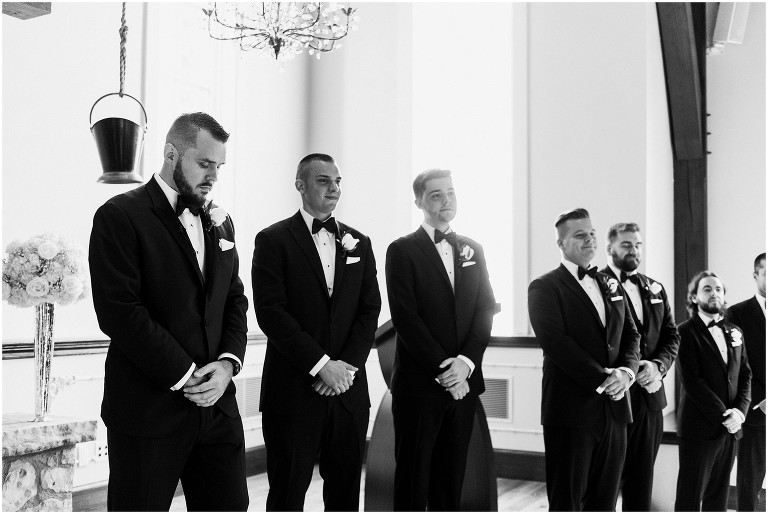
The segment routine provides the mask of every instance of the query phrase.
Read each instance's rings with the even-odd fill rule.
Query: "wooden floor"
[[[546,512],[548,507],[545,484],[541,482],[531,482],[507,479],[498,479],[498,511],[503,512]],[[265,507],[268,485],[266,473],[252,476],[248,478],[248,488],[250,500],[249,511],[265,511]],[[316,465],[313,479],[305,499],[304,511],[323,512],[322,489],[322,482]],[[187,510],[183,495],[174,499],[170,512],[183,512]],[[360,510],[363,511],[364,499],[364,492],[361,492]],[[365,476],[365,471],[363,471],[362,483],[364,486]],[[360,491],[365,491],[362,485]]]

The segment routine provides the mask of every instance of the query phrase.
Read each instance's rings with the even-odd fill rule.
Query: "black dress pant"
[[[766,425],[742,425],[743,435],[738,444],[737,479],[738,511],[756,511],[758,506],[758,496],[761,490],[766,470]]]
[[[623,471],[622,498],[622,511],[626,512],[630,511],[643,512],[651,510],[654,469],[655,462],[660,446],[663,433],[663,418],[662,411],[652,412],[647,409],[641,397],[640,401],[633,404],[633,423],[627,424],[627,448]]]
[[[440,400],[407,396],[393,396],[392,409],[395,433],[395,454],[396,464],[394,480],[394,511],[460,511],[461,492],[464,480],[468,449],[475,418],[477,395],[468,395],[460,400],[455,400],[446,392],[446,399]]]
[[[317,402],[314,408],[292,413],[262,412],[262,426],[267,454],[267,468],[269,487],[266,505],[266,511],[303,511],[305,495],[311,481],[315,463],[319,457],[319,469],[323,482],[323,498],[326,511],[358,511],[362,465],[370,408],[349,413],[336,396]]]
[[[168,511],[178,483],[181,479],[188,511],[247,511],[249,501],[246,481],[243,425],[240,417],[230,418],[214,406],[194,409],[188,423],[171,436],[162,438],[147,438],[125,435],[108,429],[109,465],[110,469],[107,498],[108,511]]]
[[[680,439],[678,448],[679,454],[679,468],[675,511],[704,511],[725,512],[727,507],[730,477],[736,453],[737,442],[732,435],[726,433],[713,440],[700,440]]]
[[[606,399],[604,413],[596,419],[592,426],[584,428],[553,426],[544,426],[545,459],[547,492],[550,511],[615,511],[618,495],[627,442],[626,424],[617,422],[612,415]]]

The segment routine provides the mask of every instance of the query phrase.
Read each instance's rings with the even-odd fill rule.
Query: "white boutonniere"
[[[731,332],[732,346],[736,347],[741,345],[742,343],[742,335],[740,331],[732,327]]]
[[[461,262],[467,262],[471,260],[474,254],[474,249],[465,243],[459,250],[459,258]]]
[[[342,247],[345,252],[352,252],[357,249],[358,244],[360,239],[354,238],[349,232],[345,232],[341,238],[340,243]]]
[[[226,221],[228,214],[224,208],[220,207],[212,207],[212,203],[210,201],[204,209],[205,215],[203,219],[204,223],[204,231],[210,231],[214,227],[221,226]]]
[[[657,282],[652,282],[649,289],[651,293],[655,295],[660,293],[662,290],[662,285]]]
[[[607,286],[611,294],[616,294],[616,293],[618,289],[618,282],[615,278],[610,278],[607,282]]]

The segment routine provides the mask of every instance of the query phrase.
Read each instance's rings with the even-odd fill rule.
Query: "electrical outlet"
[[[76,446],[76,465],[79,467],[85,466],[91,463],[94,459],[94,453],[95,445],[93,441],[87,441],[89,442],[78,443]]]
[[[93,460],[96,462],[104,461],[108,459],[108,444],[104,441],[96,441],[94,444],[95,448],[94,449],[94,456]]]

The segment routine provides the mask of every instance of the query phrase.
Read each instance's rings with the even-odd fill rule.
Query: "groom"
[[[219,207],[211,212],[208,197],[226,157],[225,145],[229,135],[208,113],[183,114],[174,122],[167,135],[162,170],[142,186],[108,200],[94,215],[89,254],[94,305],[101,330],[111,338],[105,365],[105,383],[101,414],[107,429],[110,472],[107,499],[109,511],[168,511],[180,479],[183,487],[188,510],[219,511],[246,511],[249,503],[245,474],[244,433],[231,378],[241,368],[245,353],[247,301],[238,275],[239,264],[232,221]]]
[[[260,406],[267,457],[269,488],[266,511],[301,511],[319,453],[320,473],[324,481],[323,496],[326,511],[358,511],[361,473],[370,406],[365,364],[373,343],[381,304],[371,239],[331,216],[341,195],[341,174],[332,157],[318,153],[307,155],[299,163],[294,185],[302,198],[302,208],[291,217],[266,228],[256,236],[252,268],[252,279],[257,321],[268,339],[263,373]]]
[[[457,203],[450,170],[432,169],[419,174],[413,184],[416,205],[423,211],[424,221],[416,231],[393,242],[388,248],[385,269],[391,315],[397,335],[395,359],[391,383],[395,443],[394,510],[399,511],[459,511],[468,450],[478,397],[485,389],[482,370],[482,358],[489,341],[496,305],[482,248],[477,242],[451,231],[450,224],[456,213]]]

